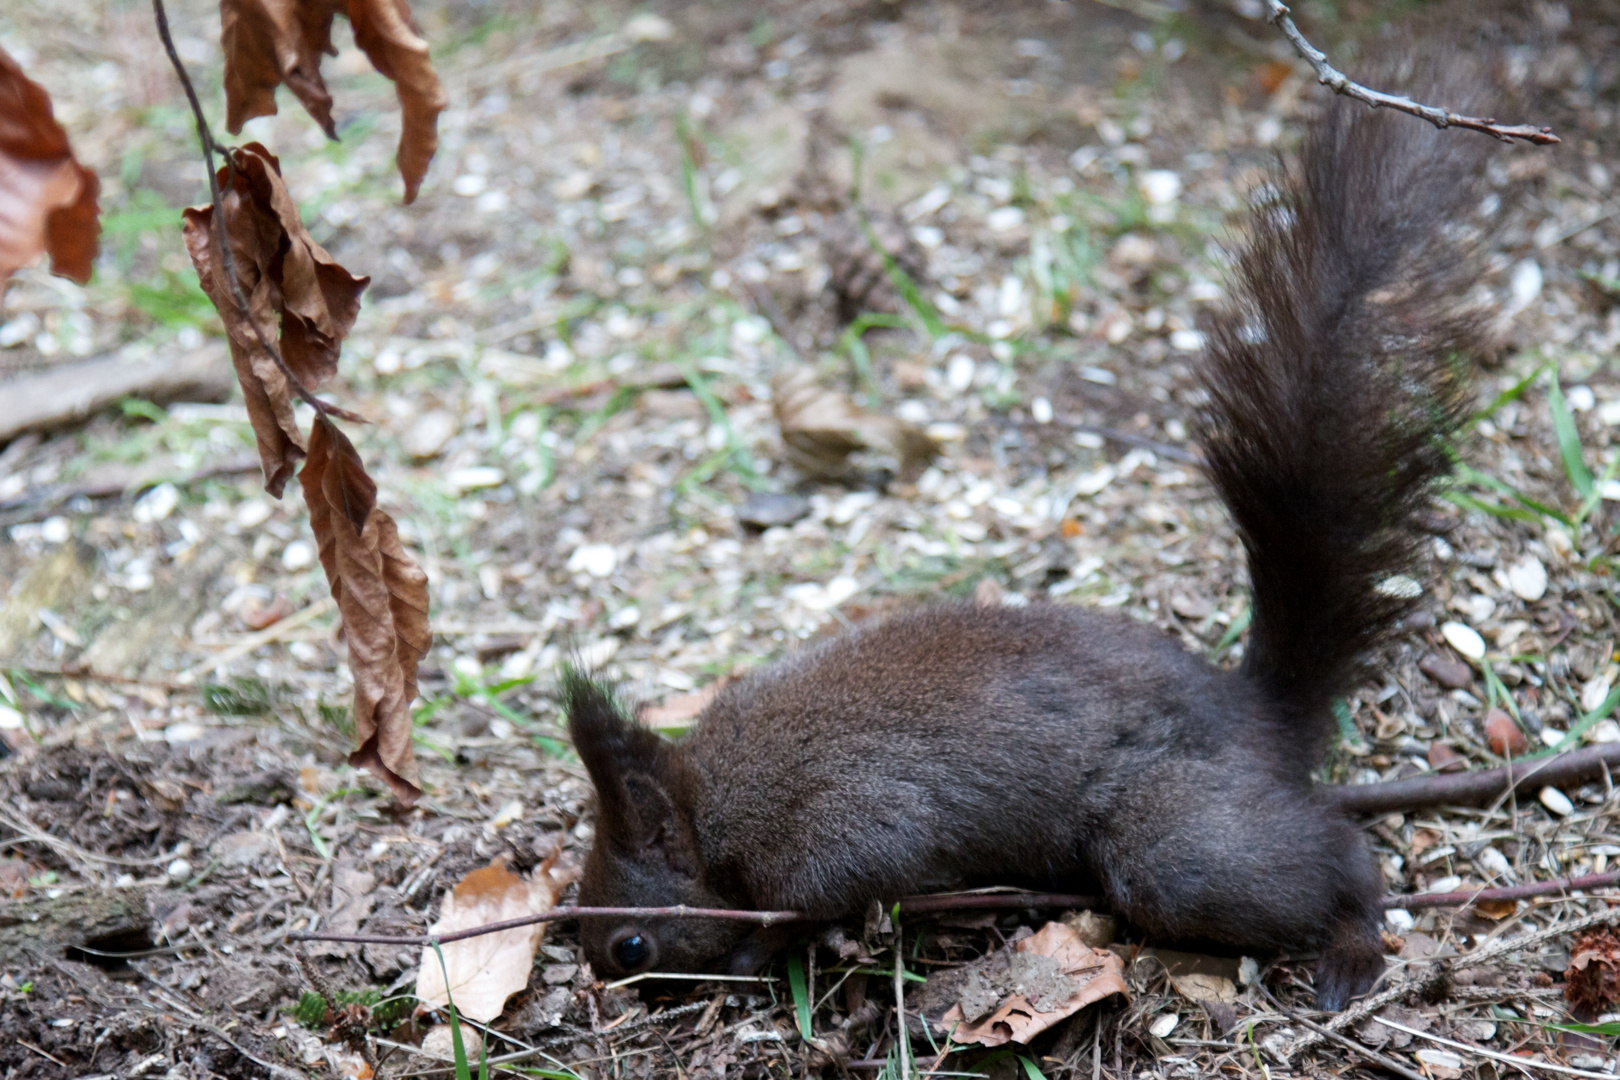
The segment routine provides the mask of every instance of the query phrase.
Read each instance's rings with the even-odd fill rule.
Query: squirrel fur
[[[1461,416],[1467,361],[1481,349],[1485,321],[1462,305],[1478,270],[1479,231],[1465,224],[1481,198],[1490,141],[1339,101],[1312,128],[1297,166],[1282,172],[1256,210],[1235,271],[1235,299],[1210,332],[1201,378],[1209,397],[1198,426],[1208,473],[1245,544],[1254,613],[1240,670],[1222,671],[1133,619],[1050,602],[1005,608],[942,601],[862,625],[791,655],[721,689],[685,739],[669,741],[631,721],[602,683],[570,671],[562,686],[571,735],[598,793],[597,828],[577,897],[582,905],[798,909],[829,920],[919,892],[999,884],[1105,896],[1114,911],[1154,940],[1212,942],[1267,955],[1315,953],[1318,1004],[1339,1010],[1383,973],[1381,876],[1362,833],[1313,789],[1312,778],[1336,730],[1331,702],[1354,686],[1359,666],[1411,608],[1422,535],[1417,518],[1448,464],[1443,438]],[[585,955],[604,978],[646,971],[752,970],[767,958],[776,938],[742,923],[710,919],[581,919]]]

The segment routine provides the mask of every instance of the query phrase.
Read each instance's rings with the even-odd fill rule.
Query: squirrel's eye
[[[638,933],[622,938],[612,945],[613,959],[625,970],[633,971],[649,961],[651,954],[651,944],[644,935]]]

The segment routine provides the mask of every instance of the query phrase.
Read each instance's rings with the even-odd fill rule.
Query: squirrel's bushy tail
[[[1312,130],[1296,167],[1286,171],[1254,212],[1250,235],[1236,267],[1235,301],[1213,327],[1202,380],[1210,398],[1201,425],[1209,475],[1230,510],[1245,545],[1253,590],[1253,617],[1242,669],[1276,699],[1301,737],[1299,751],[1313,767],[1332,732],[1331,699],[1349,689],[1359,659],[1397,624],[1418,591],[1412,579],[1422,538],[1415,521],[1434,485],[1450,469],[1444,438],[1462,416],[1467,369],[1484,344],[1486,320],[1467,303],[1478,273],[1485,163],[1499,144],[1468,131],[1439,131],[1416,119],[1337,100]]]

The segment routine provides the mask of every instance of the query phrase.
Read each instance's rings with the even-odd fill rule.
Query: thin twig
[[[1429,1041],[1525,1069],[1542,1069],[1565,1075],[1611,1080],[1614,1074],[1580,1069],[1559,1064],[1514,1056],[1497,1052],[1475,1045],[1466,1044],[1412,1028],[1385,1017],[1378,1017],[1377,1023]]]
[[[1507,901],[1620,884],[1620,871],[1609,872],[1528,883],[1516,886],[1403,896],[1398,894],[1386,896],[1383,902],[1386,908],[1418,909],[1449,906],[1466,906],[1480,902]]]
[[[232,299],[252,329],[261,348],[274,361],[293,391],[320,415],[364,423],[366,418],[319,399],[302,381],[290,367],[254,317],[237,276],[222,196],[213,155],[217,151],[224,157],[233,189],[235,173],[234,151],[218,144],[212,135],[193,84],[173,42],[163,0],[153,0],[155,22],[166,52],[187,96],[194,118],[200,145],[204,155],[212,207],[212,234],[219,241],[223,273]]]
[[[1378,814],[1444,804],[1478,804],[1498,798],[1510,787],[1519,787],[1534,779],[1539,785],[1559,786],[1583,783],[1603,777],[1606,770],[1620,770],[1620,743],[1603,743],[1544,758],[1527,760],[1496,768],[1455,773],[1429,773],[1408,779],[1322,788],[1322,793],[1347,814]]]
[[[1439,128],[1460,127],[1485,133],[1505,142],[1521,139],[1540,145],[1556,144],[1561,141],[1549,127],[1530,125],[1501,125],[1492,118],[1480,118],[1458,114],[1445,108],[1421,104],[1408,97],[1393,95],[1374,90],[1355,82],[1332,66],[1323,52],[1311,45],[1293,23],[1288,6],[1279,0],[1266,0],[1266,20],[1277,27],[1316,74],[1318,81],[1337,93],[1375,108],[1388,108],[1423,119]]]
[[[1261,983],[1256,982],[1256,986],[1278,1011],[1288,1017],[1290,1021],[1308,1028],[1329,1040],[1339,1044],[1380,1067],[1410,1080],[1428,1080],[1424,1076],[1388,1056],[1336,1031],[1332,1031],[1320,1024],[1295,1012],[1284,1005]]]

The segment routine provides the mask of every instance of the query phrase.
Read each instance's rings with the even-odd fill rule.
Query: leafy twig
[[[1530,125],[1501,125],[1492,118],[1478,118],[1455,113],[1445,108],[1422,104],[1404,96],[1393,95],[1374,90],[1355,82],[1332,66],[1324,53],[1309,43],[1290,18],[1290,8],[1279,0],[1266,0],[1266,19],[1275,25],[1314,71],[1319,82],[1338,93],[1375,108],[1390,108],[1425,120],[1439,128],[1459,127],[1482,132],[1506,142],[1521,139],[1539,145],[1557,144],[1561,141],[1549,127]]]
[[[308,388],[286,362],[280,351],[269,339],[253,315],[238,278],[214,158],[216,150],[224,159],[231,183],[234,189],[235,165],[231,150],[220,145],[213,137],[190,76],[174,45],[163,0],[153,0],[155,24],[167,54],[187,97],[194,119],[205,162],[212,207],[213,232],[219,239],[223,271],[233,301],[244,315],[262,349],[275,363],[295,393],[321,415],[364,423],[366,418],[320,399]]]

